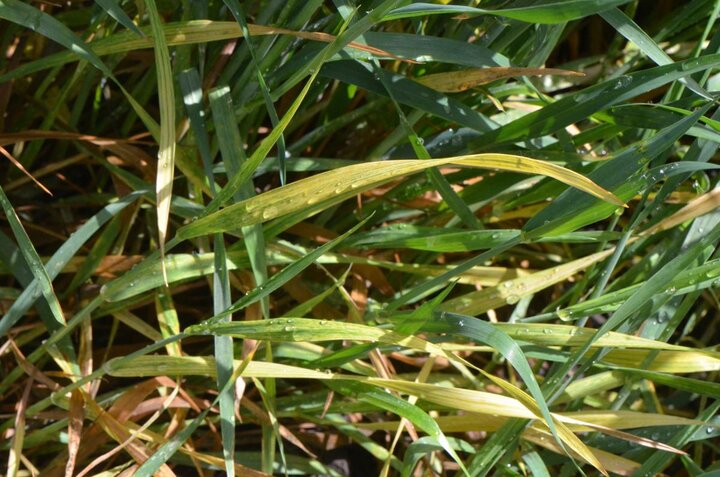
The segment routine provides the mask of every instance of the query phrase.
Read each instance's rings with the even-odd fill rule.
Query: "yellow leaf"
[[[428,160],[398,160],[364,163],[340,168],[315,175],[253,197],[201,218],[181,228],[178,232],[178,238],[185,239],[230,230],[236,230],[241,227],[265,222],[295,212],[302,212],[303,217],[309,217],[332,205],[398,177],[419,172],[426,169],[451,164],[468,167],[503,170],[529,174],[539,174],[551,177],[616,205],[624,205],[620,199],[580,174],[552,163],[514,155],[489,153]]]
[[[605,251],[593,254],[561,265],[511,280],[505,281],[494,287],[472,292],[447,301],[440,306],[441,310],[454,312],[474,316],[492,309],[508,304],[514,304],[524,296],[536,293],[557,283],[561,282],[612,254],[613,248]]]
[[[153,34],[160,110],[160,133],[156,184],[158,240],[162,258],[165,253],[165,245],[169,220],[170,206],[175,163],[175,102],[173,80],[168,49],[158,11],[154,0],[146,0],[146,4]],[[165,284],[167,284],[167,274],[164,265],[162,269]]]

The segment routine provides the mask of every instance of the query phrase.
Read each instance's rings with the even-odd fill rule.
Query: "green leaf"
[[[700,58],[687,60],[621,76],[589,87],[563,98],[492,131],[486,132],[473,141],[472,144],[505,144],[551,134],[573,123],[581,121],[597,112],[673,81],[694,73],[716,67],[720,62],[720,55],[708,55]]]
[[[385,21],[420,16],[442,14],[489,15],[500,16],[532,23],[545,23],[549,24],[566,22],[591,15],[628,2],[630,0],[552,0],[540,2],[541,4],[522,7],[494,9],[486,9],[462,6],[418,3],[399,8],[393,11],[384,18]]]
[[[642,52],[644,53],[656,63],[661,66],[674,63],[666,52],[660,48],[633,20],[628,17],[619,9],[613,8],[600,13],[601,16],[616,29],[619,33],[639,47]],[[712,101],[714,98],[697,83],[693,78],[689,76],[685,78],[680,78],[680,81],[687,85],[692,91],[704,98]]]
[[[0,205],[17,241],[18,247],[34,278],[32,283],[15,303],[11,309],[0,321],[0,336],[4,336],[12,325],[21,317],[20,308],[26,306],[25,310],[42,294],[52,313],[52,320],[44,323],[49,332],[53,332],[65,326],[66,322],[61,306],[55,294],[52,284],[52,279],[40,258],[3,189],[0,186]],[[66,340],[63,344],[64,352],[69,353],[68,357],[74,357],[74,351],[70,342]]]
[[[108,12],[108,14],[125,27],[142,37],[145,35],[133,22],[127,15],[116,0],[94,0],[98,5]]]

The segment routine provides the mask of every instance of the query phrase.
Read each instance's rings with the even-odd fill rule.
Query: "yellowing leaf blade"
[[[364,191],[383,184],[393,179],[434,167],[450,164],[467,167],[504,170],[528,174],[539,174],[551,177],[616,205],[623,205],[622,201],[612,194],[578,173],[551,163],[514,155],[490,153],[428,160],[399,160],[364,163],[336,169],[294,182],[284,187],[272,190],[213,213],[181,228],[178,232],[178,237],[184,239],[238,228],[264,222],[302,210],[305,215],[309,216]]]
[[[169,53],[158,11],[154,0],[147,0],[146,4],[150,20],[153,37],[160,109],[160,133],[156,185],[157,205],[158,239],[162,257],[164,257],[170,209],[175,160],[175,121],[174,90],[172,73]],[[166,270],[163,266],[163,275],[167,284]]]

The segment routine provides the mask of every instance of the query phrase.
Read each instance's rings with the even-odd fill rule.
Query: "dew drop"
[[[558,317],[559,318],[564,321],[568,321],[571,320],[573,313],[571,310],[564,309],[562,310],[557,310],[556,313]]]
[[[621,89],[626,87],[632,82],[632,78],[626,75],[624,75],[619,77],[616,81],[614,86],[613,89]]]
[[[515,295],[508,295],[506,298],[506,302],[511,305],[517,303],[519,300],[519,296]]]

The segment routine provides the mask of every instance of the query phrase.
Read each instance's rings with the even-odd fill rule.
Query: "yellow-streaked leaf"
[[[414,79],[415,81],[425,86],[437,91],[450,93],[455,92],[460,92],[501,79],[520,76],[542,76],[546,75],[565,76],[584,76],[584,74],[579,72],[567,70],[548,68],[499,67],[488,67],[486,68],[476,68],[433,74]]]
[[[336,169],[294,182],[284,187],[272,190],[208,215],[181,228],[178,232],[178,238],[186,239],[264,222],[301,210],[305,216],[310,216],[332,205],[398,177],[449,164],[465,167],[473,167],[511,171],[520,173],[546,175],[618,206],[624,205],[620,199],[580,174],[552,163],[514,155],[490,153],[428,160],[398,160],[364,163]]]
[[[643,236],[650,236],[660,231],[667,230],[685,222],[710,212],[716,209],[720,206],[720,187],[696,198],[688,203],[682,208],[653,226],[645,230],[640,234]]]
[[[339,254],[328,254],[319,260],[319,263],[336,263],[343,264],[347,263],[369,265],[400,272],[428,276],[436,276],[453,269],[455,265],[434,265],[385,261],[359,256]],[[486,286],[495,286],[502,282],[517,278],[530,276],[534,271],[529,269],[485,266],[477,266],[459,275],[458,279],[459,283]]]
[[[474,366],[462,359],[446,351],[440,346],[413,335],[407,336],[399,334],[391,330],[360,324],[337,321],[309,319],[305,318],[283,317],[278,319],[249,321],[220,322],[209,325],[203,324],[187,327],[185,333],[195,333],[234,336],[238,338],[274,341],[294,341],[317,342],[337,340],[350,340],[376,342],[401,346],[438,356],[475,368]]]
[[[279,363],[235,360],[235,367],[242,368],[242,377],[254,378],[317,379],[321,380],[334,379],[354,380],[418,397],[431,402],[459,410],[508,418],[530,419],[539,423],[543,423],[537,406],[528,394],[507,382],[486,373],[482,373],[516,397],[510,397],[487,392],[460,388],[453,388],[417,382],[323,372]],[[575,435],[568,426],[580,431],[594,430],[666,451],[681,452],[676,449],[647,439],[638,438],[617,430],[623,425],[627,427],[678,424],[695,424],[695,421],[669,416],[657,418],[649,414],[645,416],[627,411],[605,411],[599,412],[551,413],[561,438],[575,454],[603,471],[602,463]],[[118,358],[110,361],[104,366],[109,375],[121,377],[140,377],[164,375],[191,375],[214,376],[216,371],[214,357],[142,356],[130,359]]]
[[[507,304],[514,304],[524,296],[536,293],[557,283],[564,281],[571,276],[604,259],[613,253],[613,249],[609,249],[554,267],[501,283],[494,287],[472,292],[450,300],[441,305],[439,309],[469,315],[476,315]]]
[[[337,374],[271,362],[249,361],[242,373],[242,377],[251,378],[316,379],[320,380],[333,379],[343,379],[358,380],[374,385],[417,396],[436,403],[483,414],[490,414],[514,418],[535,419],[535,415],[519,402],[510,397],[487,392],[457,388],[447,388],[430,384],[389,379]],[[214,358],[209,356],[195,357],[184,356],[180,357],[160,355],[148,355],[132,358],[116,358],[106,363],[104,369],[110,375],[118,377],[185,376],[200,376],[215,377],[216,370]],[[243,362],[235,359],[235,367],[241,366]]]
[[[701,351],[690,348],[634,337],[613,332],[608,332],[591,345],[591,348],[612,347],[623,347],[627,349],[612,349],[602,360],[608,363],[629,368],[637,368],[651,353],[655,353],[653,359],[648,365],[642,365],[644,370],[664,373],[679,374],[716,371],[720,370],[720,353],[713,351]],[[581,346],[594,335],[595,330],[577,329],[576,336],[570,336],[573,330],[560,330],[557,337],[545,336],[541,337],[540,327],[546,327],[548,331],[547,335],[551,335],[563,325],[539,324],[534,325],[533,331],[529,333],[530,325],[526,324],[508,333],[508,324],[497,324],[501,329],[516,339],[525,340],[529,342],[548,345],[551,341],[553,346]],[[492,352],[491,347],[457,344],[443,344],[442,346],[447,352],[458,351],[469,351]]]
[[[704,422],[679,416],[663,414],[638,412],[626,410],[617,410],[609,409],[607,410],[590,410],[558,413],[559,415],[587,423],[614,429],[628,429],[661,426],[680,426],[703,425]],[[575,429],[582,428],[582,425],[568,424]]]
[[[671,415],[620,410],[587,411],[563,412],[556,414],[562,418],[576,419],[585,423],[619,430],[673,425],[682,426],[703,425],[703,422],[678,416]],[[494,432],[507,422],[507,418],[473,413],[465,413],[461,415],[448,415],[435,418],[443,431],[448,433],[478,431]],[[372,430],[392,430],[398,425],[397,421],[384,421],[360,424],[357,427]],[[568,427],[576,432],[586,432],[596,428],[568,423]],[[537,428],[536,424],[532,425]]]
[[[637,368],[642,362],[644,370],[666,373],[677,374],[716,371],[720,371],[720,353],[708,351],[685,351],[665,350],[657,351],[630,349],[624,350],[613,350],[603,357],[603,361],[628,368]],[[644,364],[645,360],[652,353],[656,353],[648,365]]]
[[[453,389],[428,384],[368,377],[368,383],[427,398],[439,404],[445,404],[455,407],[452,403],[454,398],[461,397],[462,406],[457,408],[475,412],[530,419],[535,419],[534,415],[520,403],[513,398],[491,393],[457,388]],[[104,368],[110,376],[122,377],[187,376],[191,375],[214,377],[216,372],[214,357],[167,356],[147,355],[133,358],[117,358],[109,361]],[[342,379],[365,380],[360,376],[335,374],[271,362],[249,361],[242,373],[242,377],[251,378],[318,379]],[[235,359],[235,367],[241,366],[242,361]],[[447,392],[456,396],[442,397]]]
[[[582,346],[596,333],[594,329],[561,324],[537,323],[518,324],[514,323],[498,323],[494,325],[513,338],[537,344],[552,346],[569,346],[573,347]],[[695,349],[617,332],[607,332],[592,343],[591,347],[637,349],[670,350],[676,351],[697,352]]]
[[[105,369],[110,375],[120,377],[184,376],[199,376],[216,377],[216,369],[214,357],[196,356],[169,356],[147,355],[129,359],[125,358],[118,358],[108,361],[105,365]],[[242,377],[302,379],[332,379],[332,374],[299,367],[280,364],[256,361],[250,361],[242,373]],[[235,359],[235,367],[241,366],[242,361]]]
[[[631,460],[596,448],[589,448],[602,464],[604,468],[616,474],[624,476],[630,476],[641,466],[636,462]],[[530,428],[525,430],[522,435],[523,439],[527,440],[561,455],[563,451],[551,437],[550,433],[536,428]]]
[[[605,392],[611,389],[617,388],[625,384],[627,380],[625,373],[618,371],[605,371],[581,378],[575,380],[569,384],[553,403],[556,404],[566,403],[578,399],[583,399],[590,396],[593,399],[602,398]]]
[[[173,79],[168,48],[165,38],[159,14],[154,0],[145,0],[151,25],[157,75],[158,92],[160,111],[160,131],[156,188],[157,204],[158,238],[161,256],[164,257],[172,191],[172,185],[174,174],[175,152],[175,101]],[[167,284],[167,275],[163,266],[163,274],[165,283]]]
[[[557,437],[566,445],[586,462],[594,467],[607,477],[609,477],[609,475],[600,462],[590,449],[563,423],[554,419],[553,423],[557,431]],[[508,382],[487,372],[480,370],[483,375],[500,387],[517,400],[534,414],[539,422],[543,422],[546,427],[550,429],[549,423],[545,422],[543,418],[542,413],[536,401],[527,393]]]
[[[494,432],[498,430],[507,422],[507,418],[495,416],[478,414],[461,414],[463,415],[440,416],[435,419],[444,433],[463,432]],[[631,475],[633,470],[638,468],[640,464],[593,447],[588,447],[606,469],[612,472],[622,475]],[[565,455],[564,451],[556,442],[548,431],[539,427],[536,423],[521,433],[521,438],[541,446],[561,455]],[[381,430],[390,431],[397,425],[399,421],[381,421],[383,422],[357,423],[356,427],[367,430]]]

